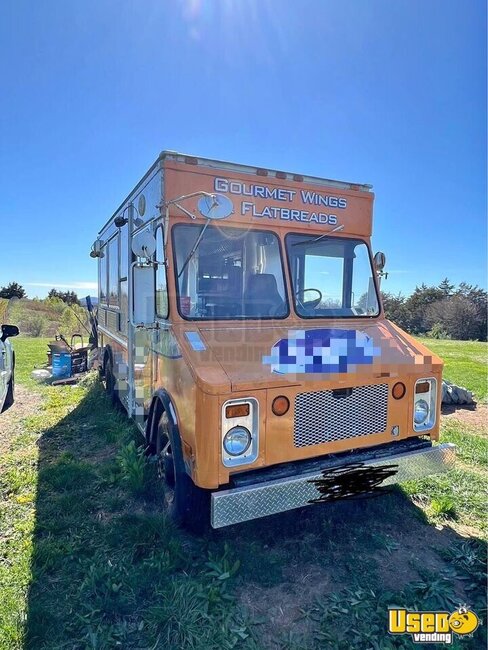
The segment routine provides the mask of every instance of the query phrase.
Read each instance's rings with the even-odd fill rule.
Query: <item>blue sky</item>
[[[420,282],[437,283],[444,277],[486,286],[486,8],[481,0],[193,0],[78,0],[4,0],[0,6],[0,225],[0,286],[12,280],[22,282],[30,295],[44,296],[51,286],[75,288],[81,296],[93,291],[97,265],[89,256],[90,246],[101,226],[163,148],[278,169],[373,184],[376,195],[373,248],[386,251],[390,275],[383,287],[387,291],[409,293]]]

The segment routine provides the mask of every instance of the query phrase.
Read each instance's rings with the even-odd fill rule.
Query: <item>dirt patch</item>
[[[265,611],[266,617],[262,631],[267,647],[274,647],[273,643],[285,633],[291,630],[296,634],[305,635],[311,623],[303,615],[303,609],[332,589],[334,583],[330,576],[323,575],[322,567],[312,566],[306,567],[301,579],[294,582],[286,581],[282,584],[266,588],[255,585],[249,585],[240,589],[238,594],[240,603],[244,606],[252,620],[261,620]]]
[[[264,647],[277,648],[277,640],[290,633],[308,636],[313,623],[304,613],[325,600],[331,593],[337,593],[346,588],[354,590],[358,587],[396,592],[415,581],[429,581],[433,578],[448,580],[458,599],[466,600],[463,583],[453,576],[450,564],[442,555],[463,538],[449,527],[434,527],[427,523],[422,511],[397,490],[392,494],[376,499],[337,503],[319,510],[296,511],[280,515],[280,529],[274,528],[274,543],[270,544],[266,531],[268,523],[254,524],[252,534],[255,546],[247,550],[261,556],[260,565],[264,573],[269,561],[277,560],[282,575],[276,584],[262,584],[259,571],[252,575],[246,574],[246,565],[241,570],[241,583],[237,590],[238,600],[253,618],[262,619],[265,611],[267,616],[261,622],[259,635]],[[246,534],[241,526],[240,543],[245,542]],[[247,549],[243,545],[239,554],[244,557]],[[289,525],[294,518],[295,522],[294,532]]]
[[[488,405],[459,406],[453,405],[443,405],[441,414],[444,421],[453,421],[455,420],[472,428],[482,435],[488,435]]]
[[[18,434],[22,433],[23,429],[22,422],[25,418],[36,414],[43,399],[41,395],[24,387],[18,383],[15,387],[15,399],[14,403],[10,408],[0,415],[0,454],[7,451],[13,438]]]
[[[381,583],[384,588],[391,591],[402,589],[410,582],[422,578],[425,569],[433,575],[440,575],[449,566],[439,553],[451,547],[459,539],[455,532],[449,527],[436,527],[427,525],[415,517],[410,517],[405,528],[388,526],[384,531],[386,536],[395,542],[394,546],[389,550],[380,550],[375,553]],[[462,593],[462,583],[456,583],[457,590]]]

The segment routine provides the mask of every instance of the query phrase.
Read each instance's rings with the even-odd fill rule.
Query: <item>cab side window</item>
[[[155,256],[158,264],[156,272],[156,312],[158,317],[165,319],[168,317],[169,311],[168,302],[167,281],[166,268],[164,254],[163,230],[161,225],[156,229],[156,252]]]
[[[109,305],[113,307],[118,307],[119,303],[119,270],[118,266],[119,262],[119,245],[118,236],[114,236],[108,243],[108,299]]]
[[[108,247],[104,246],[101,252],[101,256],[99,259],[99,299],[101,304],[107,304],[108,297],[108,293],[107,289],[108,285],[108,268],[107,261],[108,251]]]

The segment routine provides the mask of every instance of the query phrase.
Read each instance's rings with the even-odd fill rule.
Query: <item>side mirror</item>
[[[215,220],[224,219],[234,212],[234,207],[232,201],[224,195],[220,194],[204,195],[199,200],[197,206],[201,215],[210,220]]]
[[[90,257],[94,258],[103,257],[103,253],[102,249],[104,244],[104,242],[98,239],[93,243],[90,253]]]
[[[134,254],[138,257],[147,259],[152,258],[156,249],[156,241],[154,236],[150,229],[148,228],[136,234],[133,238],[131,247]]]
[[[382,272],[386,264],[386,257],[384,253],[382,252],[377,252],[374,256],[373,260],[376,271],[380,273]]]
[[[14,337],[18,335],[19,335],[19,329],[17,326],[4,324],[1,328],[2,333],[0,339],[3,343],[7,338],[11,337]]]
[[[148,265],[136,265],[132,266],[132,281],[133,291],[132,302],[133,308],[131,316],[131,324],[134,326],[153,326],[156,316],[155,305],[156,269],[153,263]]]

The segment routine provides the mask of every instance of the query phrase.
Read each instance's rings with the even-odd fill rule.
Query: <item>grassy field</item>
[[[444,376],[447,380],[472,390],[479,401],[486,403],[488,395],[487,366],[488,362],[488,350],[487,343],[475,341],[463,341],[439,340],[428,338],[421,338],[420,340],[430,349],[441,357],[445,363]]]
[[[451,610],[465,602],[484,618],[485,522],[483,492],[486,486],[487,442],[479,431],[452,418],[445,423],[441,437],[460,445],[459,467],[450,475],[411,483],[381,498],[316,506],[213,532],[199,539],[176,530],[161,511],[162,494],[152,465],[141,455],[139,434],[125,418],[112,410],[93,375],[78,387],[35,387],[29,376],[34,365],[44,363],[46,340],[16,339],[17,380],[29,388],[18,398],[23,409],[34,396],[39,405],[19,421],[15,420],[0,445],[0,650],[122,649],[287,649],[291,650],[420,648],[405,637],[387,637],[386,628],[388,604]],[[482,397],[484,345],[449,342],[450,357],[446,357],[446,377],[462,382]],[[453,648],[483,648],[484,627],[473,636],[454,643]],[[471,373],[463,358],[470,356]]]

